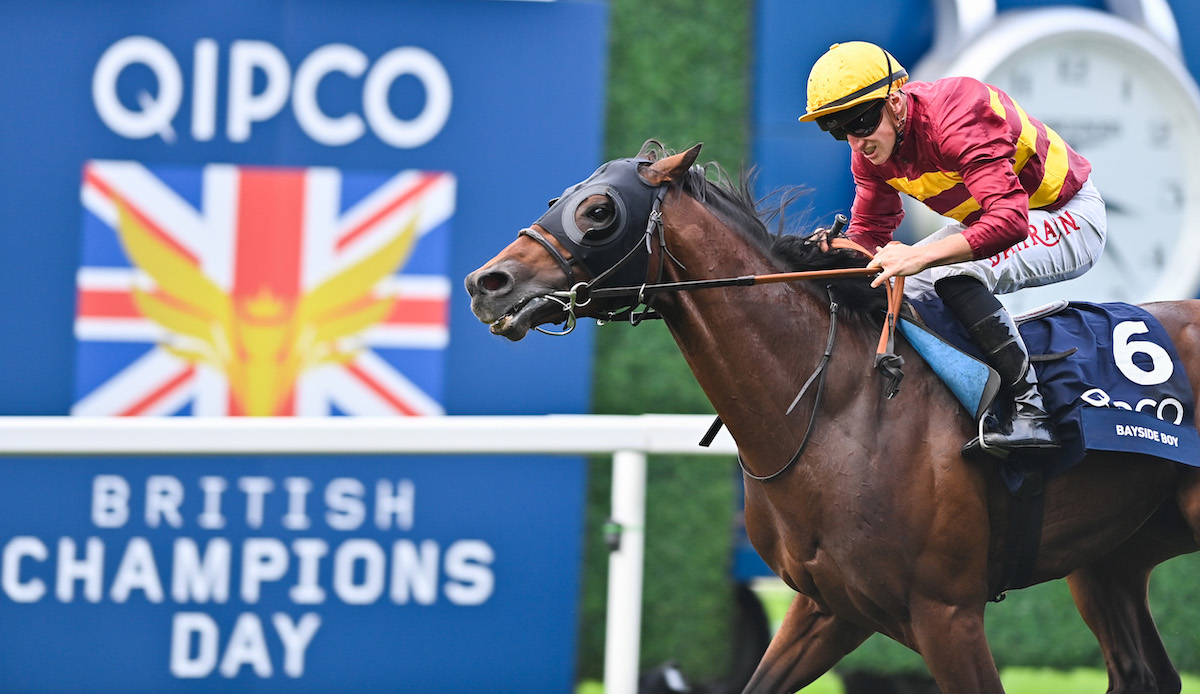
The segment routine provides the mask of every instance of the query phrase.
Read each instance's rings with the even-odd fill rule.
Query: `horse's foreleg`
[[[984,607],[982,598],[978,605],[958,606],[935,601],[916,599],[911,605],[912,646],[920,653],[943,694],[1003,694],[1003,687],[984,632]]]
[[[793,692],[811,683],[834,666],[839,660],[859,646],[872,632],[831,614],[820,612],[816,602],[798,593],[788,610],[782,623],[745,689],[744,694],[776,694]]]

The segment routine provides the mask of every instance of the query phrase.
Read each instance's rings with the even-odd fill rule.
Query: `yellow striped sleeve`
[[[1013,168],[1015,173],[1020,173],[1028,161],[1036,152],[1038,132],[1025,111],[1013,99],[1013,104],[1019,116],[1021,123],[1021,129],[1016,148]],[[999,99],[993,89],[993,101]]]
[[[972,197],[968,197],[967,199],[954,208],[942,214],[946,216],[961,222],[969,215],[980,209],[981,205]]]
[[[1006,118],[1006,110],[1000,99],[998,92],[990,86],[987,87],[990,93],[990,104],[992,109],[1002,118]]]
[[[1030,208],[1035,209],[1047,206],[1052,203],[1058,198],[1069,169],[1069,164],[1066,144],[1060,136],[1047,125],[1046,130],[1049,140],[1049,147],[1044,164],[1045,169],[1042,180],[1038,188],[1030,198]]]
[[[887,180],[888,185],[897,190],[907,194],[920,201],[944,192],[962,183],[962,176],[956,172],[949,172],[936,171],[926,173],[915,179],[900,177]]]

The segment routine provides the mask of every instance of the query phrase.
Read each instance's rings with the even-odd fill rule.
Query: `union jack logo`
[[[194,167],[153,167],[126,161],[91,161],[85,166],[81,196],[84,212],[75,330],[77,349],[74,415],[443,415],[443,351],[448,342],[448,264],[450,221],[454,211],[455,179],[444,172],[407,171],[388,175],[323,168],[273,168],[212,164]]]

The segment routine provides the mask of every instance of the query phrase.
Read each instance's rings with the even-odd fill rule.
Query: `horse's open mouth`
[[[511,312],[501,317],[490,324],[490,331],[494,334],[503,336],[510,340],[515,341],[522,339],[531,328],[548,322],[564,313],[561,304],[544,295],[533,297],[518,306]]]

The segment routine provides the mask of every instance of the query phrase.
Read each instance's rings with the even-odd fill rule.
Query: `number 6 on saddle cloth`
[[[1200,436],[1193,427],[1194,397],[1183,366],[1167,333],[1154,317],[1139,307],[1120,303],[1099,304],[1061,301],[1015,318],[1033,360],[1038,362],[1038,372],[1048,412],[1055,421],[1063,447],[1051,458],[1041,460],[1047,478],[1062,473],[1081,460],[1087,450],[1144,453],[1195,467],[1199,467]],[[977,421],[991,406],[1007,406],[995,401],[1000,379],[983,361],[977,347],[937,297],[911,302],[923,325],[906,317],[900,320],[899,330]],[[1010,464],[1004,476],[1011,486],[1018,482]]]

